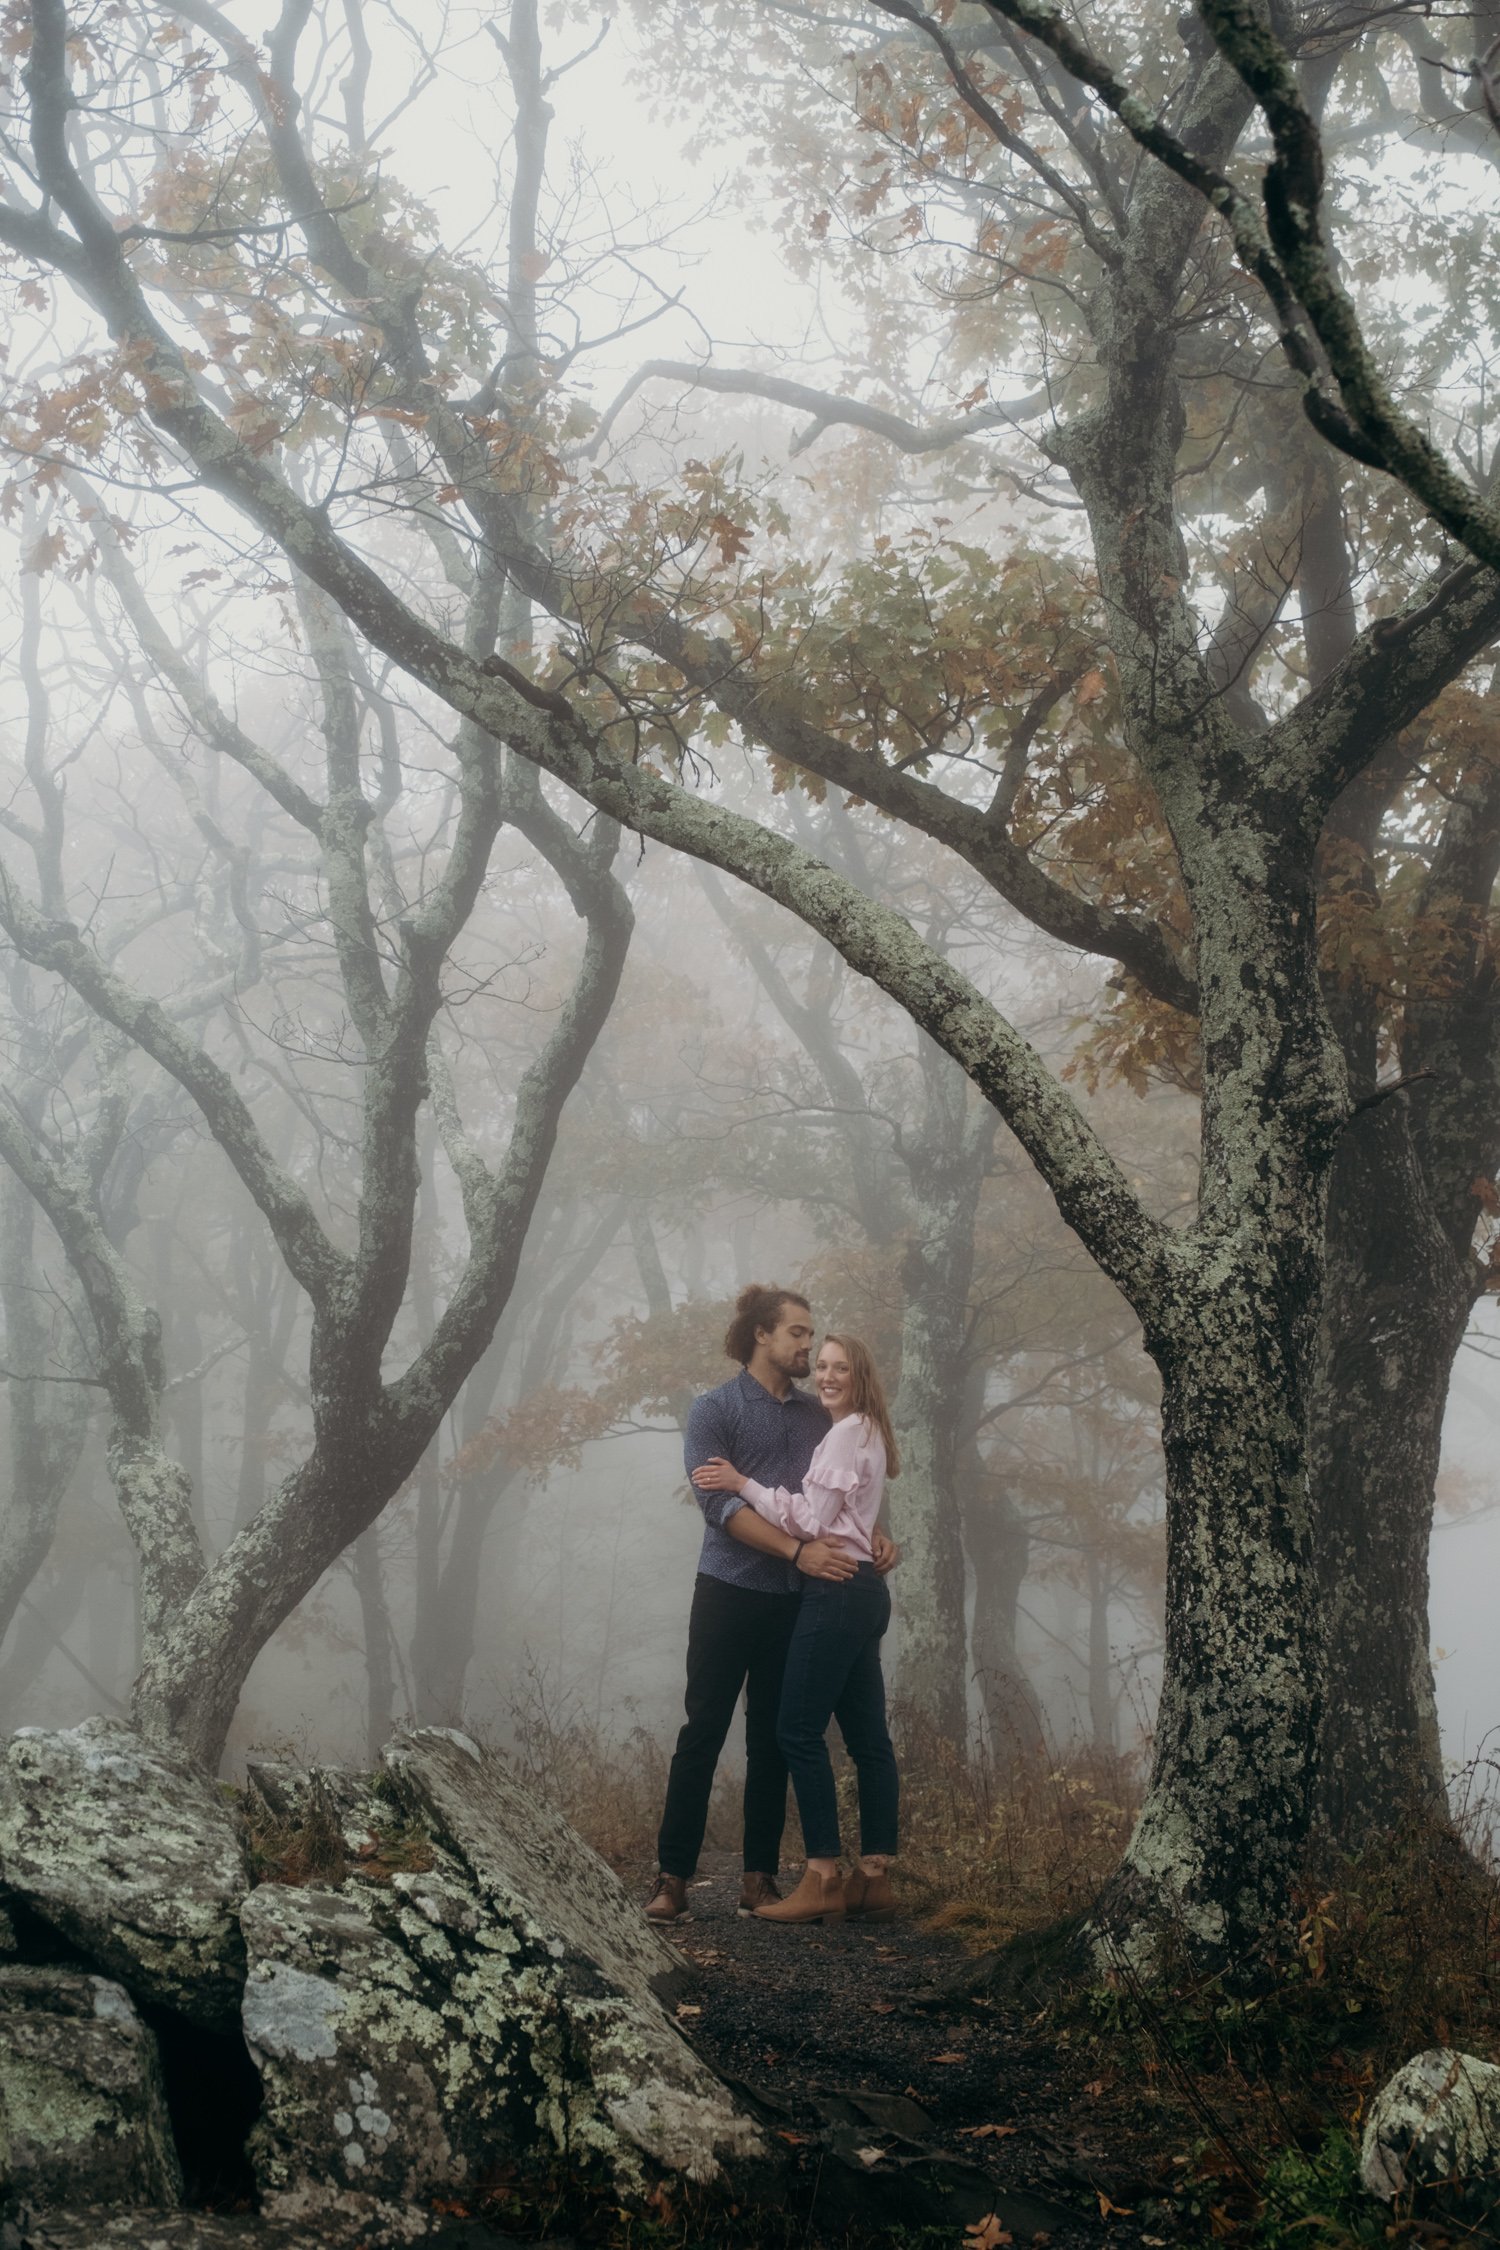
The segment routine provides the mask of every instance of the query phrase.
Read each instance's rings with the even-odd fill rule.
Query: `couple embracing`
[[[687,1891],[703,1840],[714,1773],[742,1688],[747,1706],[743,1884],[738,1911],[772,1922],[809,1923],[855,1915],[882,1920],[895,1910],[886,1866],[896,1850],[898,1775],[887,1725],[879,1645],[891,1616],[886,1576],[899,1554],[878,1523],[886,1478],[899,1466],[884,1393],[867,1349],[852,1336],[828,1336],[817,1354],[814,1397],[796,1386],[810,1371],[814,1330],[809,1303],[793,1291],[752,1285],[741,1293],[724,1345],[741,1374],[695,1401],[687,1421],[684,1458],[706,1523],[689,1624],[685,1721],[672,1760],[658,1846],[659,1879],[645,1914],[660,1927],[688,1918]],[[825,1733],[834,1715],[857,1770],[861,1853],[847,1879],[841,1874],[838,1811]],[[776,1883],[790,1772],[808,1859],[799,1886],[783,1899]]]

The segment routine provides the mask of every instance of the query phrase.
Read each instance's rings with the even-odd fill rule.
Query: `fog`
[[[513,1745],[534,1721],[671,1743],[700,1529],[676,1434],[686,1399],[729,1373],[719,1342],[735,1292],[755,1280],[806,1290],[819,1323],[864,1333],[897,1387],[909,1248],[932,1212],[919,1169],[945,1101],[962,1128],[979,1099],[902,1012],[787,912],[662,848],[627,839],[615,866],[637,918],[618,998],[569,1098],[499,1328],[414,1471],[260,1650],[229,1728],[226,1771],[263,1745],[357,1761],[403,1719],[459,1723]],[[25,483],[11,510],[1,771],[9,850],[45,890],[57,811],[56,895],[49,900],[211,1051],[336,1244],[352,1253],[361,1221],[364,1054],[338,970],[329,878],[293,817],[225,747],[234,730],[316,794],[342,664],[368,792],[388,783],[370,877],[381,953],[429,899],[458,817],[447,712],[336,626],[251,545],[221,503],[105,456],[89,486]],[[959,1506],[1003,1514],[1026,1558],[1001,1630],[1059,1759],[1081,1743],[1136,1758],[1149,1743],[1160,1661],[1162,1492],[1155,1381],[1131,1313],[1061,1221],[1024,1153],[1002,1125],[980,1163],[965,1306]],[[91,1026],[59,980],[7,950],[4,1055],[13,1097],[62,1164],[86,1172],[98,1140],[106,1226],[137,1297],[161,1318],[163,1442],[186,1472],[205,1552],[218,1555],[314,1444],[308,1311],[248,1193],[177,1083]],[[749,142],[651,94],[647,33],[629,22],[555,86],[542,334],[603,337],[570,379],[601,413],[646,357],[785,366],[834,387],[868,319],[843,274],[818,276],[756,189]],[[1196,1095],[1175,1067],[1122,1073],[1104,1032],[1119,994],[1112,965],[1042,937],[957,859],[834,789],[767,793],[762,761],[733,741],[694,738],[687,753],[706,794],[826,854],[913,922],[1057,1067],[1151,1211],[1181,1225],[1195,1209]],[[42,1418],[78,1422],[76,1460],[0,1651],[0,1723],[49,1726],[129,1704],[141,1657],[141,1588],[110,1478],[108,1401],[78,1287],[41,1217],[9,1269],[0,1418],[14,1514]],[[565,878],[507,828],[448,961],[440,1040],[465,1132],[498,1164],[517,1114],[517,1085],[561,1018],[582,942]],[[749,491],[774,480],[791,524],[776,567],[912,527],[935,484],[844,433],[792,456],[798,421],[771,400],[644,391],[623,408],[608,474],[649,482],[733,454]],[[1493,1468],[1500,1324],[1482,1298],[1449,1397],[1430,1617],[1444,1754],[1456,1770],[1483,1752],[1500,1717],[1490,1592],[1500,1555]],[[492,120],[498,64],[476,16],[459,11],[440,72],[380,143],[476,263],[504,241]],[[396,1376],[429,1341],[465,1261],[464,1181],[436,1097],[422,1117],[411,1264],[383,1363]],[[1067,555],[1071,527],[995,479],[949,498],[965,538]],[[69,300],[22,314],[11,388],[59,381],[85,325]],[[462,610],[438,531],[429,550],[393,510],[371,538],[446,625]],[[973,1745],[1001,1749],[975,1650],[963,1656]],[[996,1599],[970,1554],[966,1609],[974,1643]],[[295,472],[317,490],[338,435],[322,429]],[[370,114],[403,83],[396,47],[378,56]],[[170,678],[122,587],[182,655]],[[586,839],[590,810],[549,783],[546,802]],[[91,508],[116,518],[106,557],[83,554]],[[902,1698],[899,1569],[890,1685]],[[590,43],[578,19],[555,27],[564,52]],[[670,712],[640,754],[665,759]],[[616,532],[613,487],[588,501]]]

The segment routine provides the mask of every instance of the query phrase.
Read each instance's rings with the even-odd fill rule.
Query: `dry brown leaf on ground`
[[[1002,2228],[996,2214],[989,2213],[966,2228],[964,2238],[965,2250],[1001,2250],[1001,2246],[1011,2244],[1014,2238],[1010,2232]]]

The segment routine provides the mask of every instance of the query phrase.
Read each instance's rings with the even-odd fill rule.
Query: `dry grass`
[[[317,1801],[297,1817],[284,1817],[272,1812],[264,1802],[252,1796],[246,1801],[242,1821],[242,1835],[254,1880],[298,1887],[340,1884],[348,1870],[349,1856],[339,1822],[331,1808]]]
[[[961,1757],[899,1711],[895,1730],[902,1777],[902,1852],[895,1871],[905,1901],[932,1926],[947,1929],[978,1948],[991,1949],[1020,1934],[1045,1928],[1085,1908],[1120,1858],[1141,1800],[1141,1778],[1137,1763],[1077,1747],[1060,1758],[997,1765]],[[839,1784],[853,1806],[853,1776],[848,1773]]]
[[[292,1813],[278,1813],[253,1790],[241,1801],[240,1820],[242,1838],[254,1880],[296,1887],[334,1887],[353,1874],[366,1881],[388,1883],[397,1872],[423,1872],[435,1865],[435,1855],[424,1828],[394,1801],[380,1802],[378,1775],[369,1833],[351,1847],[336,1807],[314,1774],[306,1803]]]
[[[512,1773],[542,1801],[555,1808],[614,1869],[634,1875],[654,1863],[655,1841],[664,1803],[670,1753],[642,1725],[633,1725],[621,1740],[607,1737],[590,1714],[552,1699],[535,1672],[511,1706],[505,1754]],[[740,1778],[722,1766],[711,1798],[706,1843],[713,1849],[735,1849],[740,1839]]]
[[[1044,1927],[1084,1907],[1120,1857],[1140,1799],[1139,1772],[1134,1763],[1076,1749],[1061,1761],[1001,1768],[957,1757],[952,1748],[897,1712],[895,1730],[902,1777],[902,1852],[893,1872],[905,1902],[921,1918],[979,1948],[992,1948],[1021,1932]],[[612,1866],[634,1872],[652,1862],[670,1752],[640,1726],[613,1742],[582,1712],[557,1707],[534,1676],[511,1709],[508,1760],[519,1778],[563,1815]],[[740,1835],[740,1776],[726,1761],[711,1802],[707,1843],[733,1851]],[[853,1767],[837,1746],[834,1751],[844,1835],[852,1841],[858,1833]],[[800,1853],[800,1833],[792,1810],[784,1849],[789,1860]]]

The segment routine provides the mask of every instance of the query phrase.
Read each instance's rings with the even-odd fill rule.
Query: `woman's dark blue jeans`
[[[806,1853],[811,1858],[835,1858],[841,1850],[833,1771],[825,1737],[831,1717],[836,1717],[847,1749],[857,1768],[862,1854],[892,1854],[897,1850],[898,1773],[887,1725],[879,1645],[892,1613],[889,1590],[872,1565],[864,1562],[851,1580],[837,1582],[809,1578],[804,1588],[787,1656],[776,1734],[795,1789]]]

